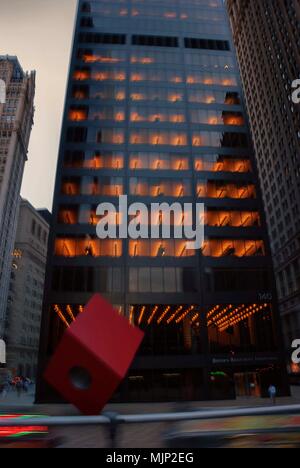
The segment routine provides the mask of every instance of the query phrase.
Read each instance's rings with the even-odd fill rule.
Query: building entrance
[[[235,390],[237,397],[261,397],[262,395],[260,381],[258,374],[254,372],[244,373],[240,373],[234,374]]]

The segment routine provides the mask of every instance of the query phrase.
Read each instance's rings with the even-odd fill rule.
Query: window
[[[272,283],[268,271],[264,270],[240,270],[210,269],[205,272],[206,282],[206,287],[209,292],[234,291],[268,291]]]
[[[226,211],[220,211],[211,209],[206,211],[205,218],[205,225],[213,227],[239,227],[239,228],[255,226],[261,226],[260,216],[258,212],[254,212]]]
[[[83,127],[69,127],[67,130],[67,142],[72,142],[77,143],[86,142],[87,136],[87,128]]]
[[[198,132],[193,132],[192,137],[192,143],[194,147],[209,146],[213,147],[230,148],[245,148],[249,147],[248,137],[246,133],[232,133],[227,131],[223,133],[217,132],[208,132],[204,131],[200,133]]]
[[[178,179],[144,178],[139,178],[131,177],[130,180],[130,194],[135,196],[154,197],[174,197],[179,198],[189,196],[191,195],[191,181],[188,179]]]
[[[198,89],[193,88],[188,90],[188,99],[190,103],[209,104],[223,104],[227,105],[234,106],[234,105],[239,106],[241,102],[239,94],[234,92],[221,91],[211,90]]]
[[[122,241],[116,240],[103,240],[101,241],[97,238],[90,238],[70,237],[68,238],[57,238],[55,244],[55,255],[59,257],[120,257],[122,254]]]
[[[205,242],[202,250],[203,256],[216,257],[227,257],[231,256],[240,257],[261,256],[265,256],[265,251],[264,242],[260,240],[241,240],[219,239],[210,239]]]
[[[93,18],[91,17],[84,17],[82,18],[80,23],[81,27],[86,28],[93,28],[94,26]]]
[[[88,120],[89,108],[85,106],[76,106],[78,107],[73,106],[72,105],[69,111],[69,120],[71,121],[78,122]]]
[[[89,86],[85,85],[74,85],[72,89],[72,96],[73,98],[78,100],[89,99]]]
[[[158,153],[157,152],[153,153],[138,152],[136,153],[130,153],[130,169],[135,170],[145,169],[149,169],[157,171],[170,170],[181,171],[189,169],[189,158],[186,154]]]
[[[90,120],[111,121],[119,122],[123,122],[125,119],[125,110],[123,107],[109,106],[111,107],[105,106],[99,106],[91,108],[90,113],[90,117],[89,115]]]
[[[184,39],[185,43],[185,47],[188,48],[194,49],[215,50],[220,50],[229,51],[230,49],[230,45],[229,41],[217,40],[204,39],[190,38],[186,38]]]
[[[142,145],[161,146],[165,145],[174,146],[186,146],[188,141],[186,132],[179,131],[181,132],[158,130],[145,130],[142,129],[138,130],[131,131],[130,136],[130,145]]]
[[[78,60],[82,60],[84,63],[91,64],[99,63],[104,64],[116,64],[121,63],[126,61],[126,53],[120,50],[116,50],[112,49],[108,50],[104,49],[100,49],[96,51],[89,49],[79,49],[77,55]]]
[[[159,293],[164,292],[169,293],[196,292],[197,288],[196,271],[192,268],[152,268],[129,268],[129,288],[130,292],[138,292],[143,293],[148,292]]]
[[[199,198],[212,198],[218,199],[228,198],[239,199],[256,198],[256,187],[252,184],[242,183],[237,183],[227,182],[222,180],[218,181],[208,180],[199,180],[197,183],[197,194]]]
[[[83,32],[85,33],[80,33],[79,38],[79,43],[87,43],[102,44],[106,44],[125,45],[126,43],[126,35],[122,34],[113,34],[97,33],[93,33]]]
[[[133,35],[135,36],[132,36],[132,45],[145,46],[166,47],[178,47],[178,41],[177,37],[152,36],[137,35]]]
[[[220,172],[227,172],[246,173],[252,171],[251,164],[250,160],[242,158],[230,156],[226,156],[217,154],[208,154],[208,155],[195,156],[195,170],[201,172],[201,171]]]
[[[173,257],[190,257],[195,255],[195,250],[187,249],[187,241],[181,240],[176,241],[172,239],[168,240],[143,240],[129,241],[129,253],[130,257],[150,257],[154,258]]]
[[[34,235],[35,235],[36,225],[36,221],[34,220],[32,220],[31,229],[31,234]]]
[[[120,293],[124,290],[123,281],[124,276],[122,269],[117,267],[98,268],[84,267],[56,267],[53,269],[52,282],[52,289],[55,291],[66,291],[89,292],[95,292],[108,293],[115,292]],[[75,317],[79,311],[79,306],[74,307],[72,306]]]
[[[124,130],[120,129],[103,129],[98,131],[97,130],[96,142],[100,144],[113,144],[117,145],[124,144],[125,142],[125,135]]]
[[[124,152],[102,151],[71,151],[67,150],[65,153],[64,163],[65,167],[72,168],[84,168],[93,170],[96,169],[112,169],[119,170],[124,167]]]
[[[219,125],[242,126],[246,124],[242,112],[232,112],[212,110],[207,110],[203,109],[201,110],[191,110],[190,113],[191,118],[191,122],[195,124]]]

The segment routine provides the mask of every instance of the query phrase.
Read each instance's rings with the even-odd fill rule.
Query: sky
[[[28,156],[24,176],[21,195],[28,200],[37,208],[45,207],[51,210],[61,125],[70,56],[77,0],[0,0],[0,55],[16,55],[24,71],[36,70],[35,123],[31,135]]]

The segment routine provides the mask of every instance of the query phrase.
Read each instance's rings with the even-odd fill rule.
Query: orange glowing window
[[[176,19],[177,17],[177,16],[176,12],[167,12],[164,14],[165,18],[170,19]]]
[[[260,215],[256,212],[251,212],[229,211],[207,211],[205,217],[205,224],[209,226],[216,227],[224,227],[228,226],[233,227],[241,227],[260,226]]]
[[[192,144],[193,142],[193,146],[198,147],[202,146],[202,140],[201,138],[197,136],[198,137],[193,137]]]
[[[112,144],[123,144],[125,140],[125,138],[123,134],[114,134],[112,138]]]
[[[187,145],[187,137],[184,135],[176,135],[172,137],[171,138],[171,145],[176,146],[183,146]]]
[[[118,81],[122,81],[126,80],[126,73],[119,72],[121,73],[117,73],[115,76],[115,80]]]
[[[196,251],[187,248],[187,242],[184,240],[180,241],[176,241],[172,240],[166,241],[159,240],[155,241],[143,240],[137,241],[129,241],[129,253],[130,257],[150,257],[154,258],[161,257],[179,257],[194,256]]]
[[[80,187],[79,183],[73,182],[63,182],[62,187],[62,192],[64,195],[68,195],[72,196],[77,195],[80,193]]]
[[[193,76],[188,76],[187,79],[187,83],[190,84],[196,84],[197,81],[196,80]]]
[[[74,94],[74,98],[78,100],[81,100],[86,98],[86,94],[85,93],[80,91],[76,91]]]
[[[132,56],[131,59],[131,63],[135,63],[146,64],[151,64],[155,63],[155,59],[150,57],[146,57]]]
[[[224,172],[238,172],[242,173],[247,172],[251,172],[251,164],[249,160],[227,158],[217,155],[213,158],[196,158],[195,163],[195,169],[198,171]]]
[[[118,112],[115,116],[115,121],[120,122],[124,121],[125,119],[125,113],[123,112]]]
[[[131,99],[134,101],[140,101],[145,99],[145,95],[144,95],[141,93],[132,93],[131,95]]]
[[[171,168],[177,170],[188,170],[189,168],[189,164],[188,159],[184,158],[185,159],[174,159],[171,164]]]
[[[93,76],[93,78],[97,81],[105,81],[110,79],[109,74],[104,72],[99,72],[101,73],[95,73]]]
[[[84,162],[83,167],[89,169],[99,169],[103,167],[103,161],[101,157],[95,155],[94,157],[89,159],[85,161]]]
[[[123,59],[115,57],[107,57],[99,55],[84,55],[83,57],[83,61],[87,63],[95,63],[97,62],[102,63],[106,63],[113,64],[118,63],[123,61]]]
[[[63,257],[120,257],[122,254],[122,242],[117,240],[105,240],[101,241],[97,239],[73,238],[65,238],[63,239],[56,239],[55,246],[55,255]]]
[[[107,185],[102,188],[102,193],[103,195],[112,196],[121,196],[123,193],[123,185],[121,184],[119,185]]]
[[[80,81],[88,80],[90,77],[90,76],[89,72],[85,71],[75,71],[74,74],[74,79]]]
[[[242,115],[231,116],[229,113],[228,115],[224,115],[223,118],[224,124],[227,125],[241,126],[245,125],[245,121]]]
[[[73,225],[77,223],[78,221],[78,211],[77,213],[76,209],[73,209],[69,208],[71,209],[60,209],[58,216],[59,223],[64,224],[69,224]]]
[[[131,76],[131,80],[132,82],[136,82],[143,81],[143,79],[144,79],[142,74],[134,73]]]
[[[183,96],[181,95],[183,94],[173,94],[171,95],[170,95],[168,99],[169,101],[175,103],[173,102],[177,102],[181,101]]]
[[[162,122],[166,120],[166,116],[162,114],[153,114],[149,116],[148,120],[151,122]]]
[[[97,61],[97,60],[96,56],[92,55],[83,55],[83,57],[82,57],[84,62],[89,63],[93,63]]]
[[[120,91],[116,93],[115,98],[118,101],[123,101],[125,99],[126,95],[127,94],[123,91]]]
[[[211,125],[218,125],[220,123],[217,117],[210,117],[208,120],[208,124]]]
[[[136,133],[132,133],[130,136],[130,144],[142,144],[144,143],[144,139],[140,134]]]
[[[170,121],[173,123],[184,123],[185,121],[185,116],[182,114],[178,114],[176,115],[171,115],[170,117]]]
[[[144,169],[144,167],[143,162],[139,159],[132,159],[130,163],[130,168],[134,170],[139,169]]]
[[[126,80],[126,73],[124,72],[113,73],[105,72],[98,72],[93,75],[93,78],[97,81],[106,81],[110,80],[115,81],[122,81]]]
[[[139,62],[143,64],[151,64],[155,63],[155,60],[153,58],[147,57],[145,57],[139,60]]]
[[[171,78],[170,81],[170,82],[175,83],[182,83],[183,80],[182,79],[180,76],[175,76]]]
[[[70,110],[69,115],[69,120],[72,121],[83,121],[87,119],[88,115],[87,111],[85,110],[77,110],[73,109],[75,110]]]
[[[162,136],[160,135],[158,135],[152,134],[150,138],[150,144],[153,145],[159,145],[164,144],[164,140]]]
[[[141,116],[136,112],[132,112],[131,115],[131,121],[136,122],[138,122],[143,120],[143,117]]]
[[[235,86],[236,84],[235,80],[233,79],[225,79],[221,81],[221,85],[226,86]]]

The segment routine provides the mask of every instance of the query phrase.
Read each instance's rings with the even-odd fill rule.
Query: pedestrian
[[[2,387],[1,396],[2,399],[6,399],[10,389],[10,384],[9,380],[6,380]]]
[[[27,378],[25,378],[23,382],[23,389],[25,393],[28,393],[29,387],[29,382]]]
[[[23,385],[21,378],[18,378],[16,381],[16,389],[18,397],[20,398],[22,393]]]
[[[271,384],[268,390],[269,396],[274,406],[275,404],[276,406],[276,402],[277,390],[275,386],[276,385]]]

